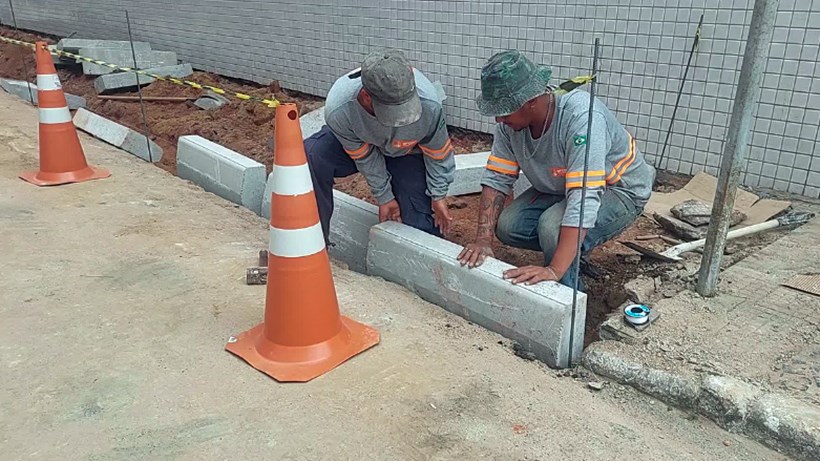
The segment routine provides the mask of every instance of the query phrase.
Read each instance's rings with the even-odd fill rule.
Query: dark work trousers
[[[335,178],[343,178],[358,172],[356,165],[326,124],[319,132],[306,139],[304,144],[318,206],[319,215],[326,243],[330,244],[329,238],[330,222],[334,207],[332,190]],[[392,190],[401,210],[401,218],[403,223],[436,236],[441,236],[439,229],[435,226],[431,204],[431,199],[426,193],[426,168],[421,154],[412,154],[399,157],[385,157],[386,168],[391,175]]]

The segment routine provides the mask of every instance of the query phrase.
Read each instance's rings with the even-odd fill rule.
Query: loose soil
[[[265,164],[269,172],[273,161],[272,145],[274,111],[260,104],[233,99],[220,109],[206,111],[195,107],[192,103],[144,102],[147,122],[152,138],[165,152],[157,166],[176,174],[176,150],[178,138],[184,135],[200,135]],[[641,274],[653,277],[670,270],[668,265],[635,261],[634,252],[618,243],[642,235],[664,233],[653,220],[643,216],[619,237],[593,251],[589,261],[597,275],[583,277],[589,294],[586,335],[587,344],[598,339],[597,328],[607,316],[627,300],[624,284]],[[139,103],[98,99],[93,85],[94,77],[83,75],[77,67],[57,70],[65,91],[86,98],[88,109],[140,132],[144,129]],[[296,102],[302,115],[322,106],[322,98],[282,89],[276,82],[266,86],[204,72],[195,72],[188,80],[265,98],[274,97],[283,102]],[[450,207],[455,221],[448,239],[461,245],[472,242],[477,225],[478,195],[471,195],[451,199]],[[19,46],[0,42],[0,77],[23,80],[27,66],[29,82],[35,80],[34,54]],[[486,151],[490,148],[493,136],[450,126],[450,131],[456,154]],[[509,247],[496,241],[493,247],[497,258],[513,265],[519,266],[543,263],[541,253]],[[143,96],[187,96],[195,99],[204,91],[160,81],[144,87]],[[368,186],[359,174],[337,181],[336,188],[354,196],[373,202]],[[667,192],[679,189],[689,181],[688,176],[659,173],[657,190]],[[42,40],[56,44],[57,38],[0,27],[0,35],[26,41]]]

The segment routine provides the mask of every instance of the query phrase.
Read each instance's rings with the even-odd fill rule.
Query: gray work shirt
[[[606,188],[616,189],[626,194],[639,206],[644,206],[650,196],[655,175],[655,169],[646,163],[633,138],[603,103],[596,98],[594,102],[591,133],[587,132],[590,93],[580,90],[556,97],[556,106],[552,124],[542,138],[534,140],[528,127],[517,132],[502,124],[496,126],[493,146],[481,184],[509,194],[521,170],[539,192],[567,196],[567,205],[561,226],[579,227],[581,196],[584,172],[584,158],[588,139],[590,146],[583,228],[593,228],[595,224],[602,194]]]
[[[385,157],[398,157],[406,155],[423,155],[426,169],[427,194],[435,200],[445,197],[454,177],[455,167],[452,147],[448,133],[440,97],[432,83],[418,70],[414,70],[417,90],[420,97],[422,109],[421,118],[412,124],[401,127],[390,127],[383,125],[363,108],[357,99],[362,87],[361,78],[352,79],[345,75],[338,79],[329,91],[326,102],[325,119],[327,125],[353,160],[369,185],[374,196],[379,204],[384,204],[394,199],[391,184],[391,176],[385,165]]]

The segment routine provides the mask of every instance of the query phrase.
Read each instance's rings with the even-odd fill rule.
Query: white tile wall
[[[703,170],[716,173],[728,124],[753,0],[720,1],[694,0],[579,0],[572,2],[549,0],[297,0],[179,0],[173,3],[161,0],[14,0],[20,27],[61,35],[77,33],[76,37],[128,39],[123,10],[129,8],[136,39],[150,41],[156,49],[172,50],[198,68],[263,83],[277,78],[285,87],[323,96],[338,75],[356,66],[367,52],[378,45],[400,47],[427,75],[442,82],[448,94],[447,112],[450,125],[491,132],[492,120],[479,116],[473,101],[477,93],[481,65],[492,54],[504,48],[519,48],[537,62],[552,65],[556,78],[566,78],[590,71],[593,38],[602,39],[599,95],[636,136],[649,160],[658,163],[698,18],[705,13],[701,43],[690,70],[664,162],[659,166],[690,174]],[[780,3],[744,180],[745,185],[773,187],[815,197],[820,193],[820,151],[817,147],[820,118],[820,79],[816,78],[820,48],[820,0],[797,0]],[[11,23],[7,4],[0,2],[0,16],[5,24]]]

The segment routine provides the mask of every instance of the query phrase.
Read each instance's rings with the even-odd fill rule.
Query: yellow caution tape
[[[68,57],[78,60],[95,64],[126,72],[135,72],[136,74],[148,76],[158,80],[164,81],[183,86],[187,86],[198,89],[205,89],[221,95],[231,96],[244,101],[251,101],[260,103],[270,108],[274,108],[281,104],[277,99],[267,99],[237,92],[230,92],[223,89],[186,80],[181,80],[173,77],[163,76],[128,67],[124,67],[98,60],[55,49],[47,49],[51,54]],[[578,76],[559,84],[557,88],[553,90],[553,94],[560,95],[567,93],[594,80],[596,75],[588,75],[586,76]],[[34,49],[34,44],[5,37],[0,36],[0,41],[4,41],[10,43],[28,47]]]
[[[275,108],[281,104],[276,98],[267,99],[243,93],[229,91],[216,87],[212,86],[166,76],[159,75],[130,67],[126,67],[82,56],[61,50],[46,48],[52,55],[62,56],[103,66],[116,70],[128,72],[133,72],[140,75],[144,75],[162,81],[166,81],[178,85],[191,87],[197,89],[209,90],[220,95],[231,96],[244,101],[250,101],[260,103],[270,108]],[[28,47],[34,49],[35,44],[0,36],[0,41]]]

